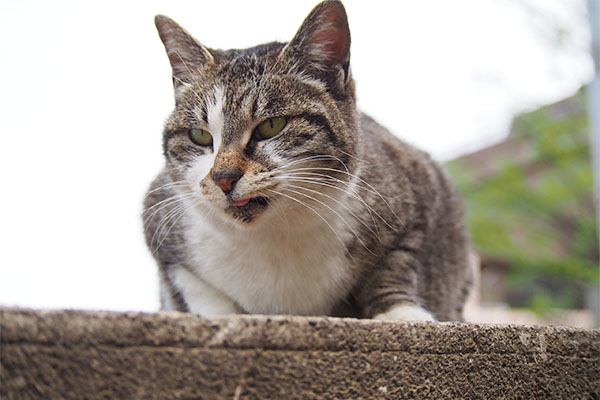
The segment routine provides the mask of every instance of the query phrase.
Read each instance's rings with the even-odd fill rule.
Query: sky
[[[144,243],[141,223],[142,201],[147,187],[163,165],[161,145],[162,124],[173,106],[170,66],[152,21],[157,13],[172,17],[206,46],[218,48],[242,48],[273,40],[288,41],[317,2],[312,0],[280,1],[117,1],[87,2],[75,1],[7,0],[0,3],[0,170],[3,189],[0,198],[0,305],[54,308],[157,311],[159,305],[156,266]],[[356,83],[359,107],[399,136],[431,153],[437,160],[444,161],[502,140],[508,132],[513,115],[571,95],[592,78],[584,0],[464,0],[376,1],[345,0],[352,37],[351,66]]]

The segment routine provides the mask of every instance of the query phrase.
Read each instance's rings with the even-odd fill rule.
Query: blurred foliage
[[[468,225],[473,244],[481,255],[505,259],[510,266],[507,277],[509,285],[514,288],[529,288],[529,295],[524,304],[540,314],[553,307],[573,307],[578,293],[572,288],[583,287],[587,282],[600,280],[598,264],[598,237],[593,195],[593,181],[585,103],[585,97],[581,91],[574,97],[520,116],[514,120],[511,133],[505,142],[484,153],[464,156],[448,163],[447,167],[453,175],[466,202]],[[565,290],[557,292],[537,283],[546,279],[565,283]]]

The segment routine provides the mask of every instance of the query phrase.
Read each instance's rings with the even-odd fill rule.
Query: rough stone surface
[[[536,327],[441,323],[403,323],[348,319],[299,317],[237,316],[206,319],[183,313],[163,312],[155,314],[76,311],[42,311],[14,308],[0,308],[0,399],[97,399],[356,399],[360,398],[555,399],[600,399],[600,331],[555,327]]]

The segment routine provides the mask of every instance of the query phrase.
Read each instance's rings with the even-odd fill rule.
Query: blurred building
[[[550,315],[555,309],[580,309],[585,307],[590,286],[597,284],[600,275],[598,267],[598,239],[585,94],[581,91],[572,97],[527,113],[515,118],[509,135],[505,141],[451,161],[447,165],[466,201],[468,224],[473,243],[481,262],[481,303],[506,305],[525,308],[537,315]]]

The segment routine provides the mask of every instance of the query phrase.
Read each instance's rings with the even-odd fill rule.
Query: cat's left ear
[[[284,50],[284,55],[301,61],[303,69],[318,74],[343,73],[344,82],[348,79],[348,74],[350,54],[350,34],[347,17],[343,4],[337,0],[327,0],[316,6],[305,20],[293,39],[289,43]]]

